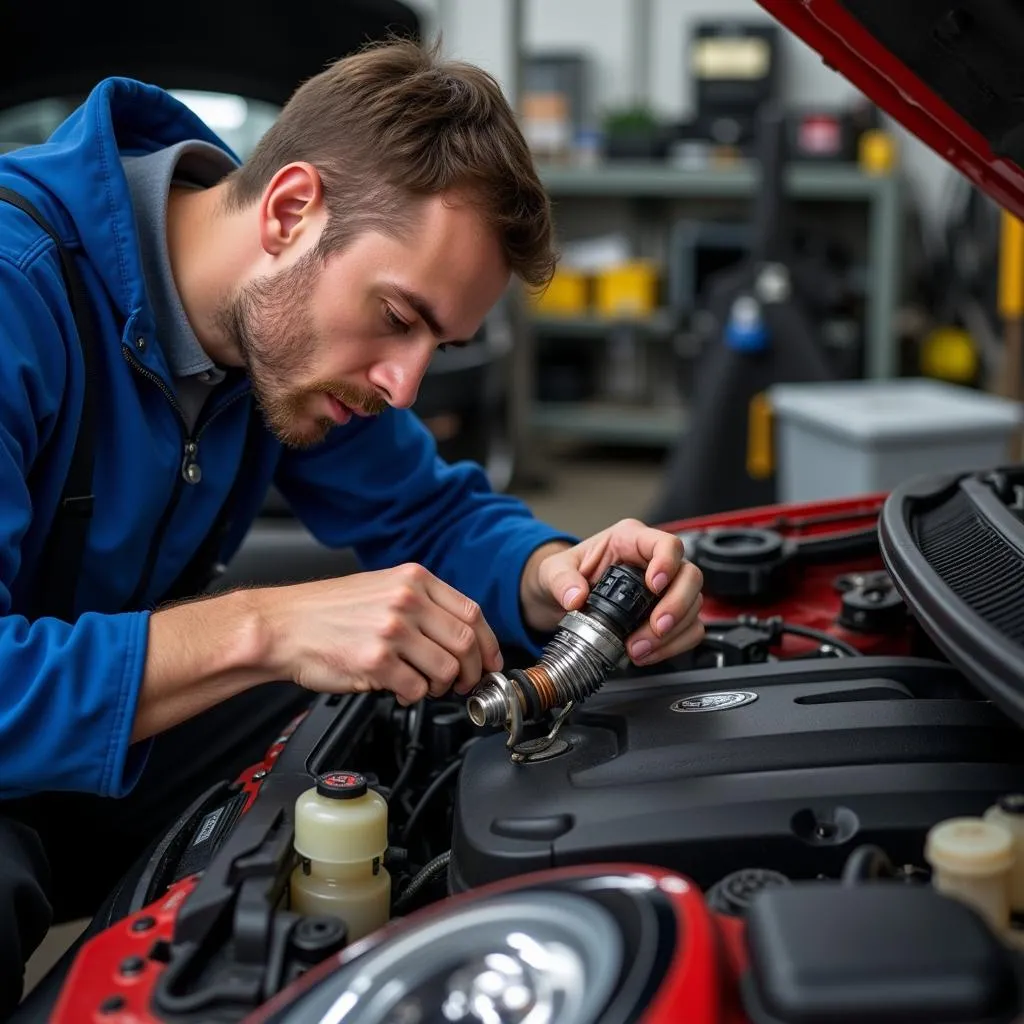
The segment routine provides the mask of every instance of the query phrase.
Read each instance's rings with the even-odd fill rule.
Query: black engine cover
[[[450,880],[454,892],[535,869],[600,861],[634,861],[677,869],[705,888],[734,869],[774,868],[792,878],[837,877],[852,847],[867,842],[882,845],[895,863],[923,864],[923,841],[929,827],[950,816],[982,813],[1000,794],[1024,788],[1024,749],[1017,726],[968,687],[959,674],[944,664],[918,659],[865,657],[716,669],[611,681],[574,714],[561,732],[570,749],[548,760],[520,766],[511,762],[501,734],[481,739],[467,752],[457,792]],[[693,698],[697,695],[743,693],[741,697]]]

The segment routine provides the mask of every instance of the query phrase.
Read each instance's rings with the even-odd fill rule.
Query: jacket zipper
[[[133,369],[156,386],[161,391],[177,414],[183,440],[183,458],[170,499],[162,514],[150,543],[142,573],[128,602],[127,608],[137,608],[149,586],[160,547],[181,496],[183,482],[197,484],[201,478],[197,458],[199,441],[206,429],[220,414],[250,393],[249,389],[242,390],[221,405],[205,420],[201,423],[193,435],[189,435],[184,413],[175,395],[160,377],[139,363],[127,346],[122,346],[122,352],[125,359]]]

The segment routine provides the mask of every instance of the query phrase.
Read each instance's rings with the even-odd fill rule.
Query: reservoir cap
[[[368,791],[368,784],[366,779],[362,774],[346,771],[332,771],[318,776],[316,790],[319,795],[334,799],[352,799],[363,796]]]

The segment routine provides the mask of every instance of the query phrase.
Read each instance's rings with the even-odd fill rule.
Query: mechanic
[[[472,339],[514,275],[532,287],[548,282],[556,264],[548,202],[513,114],[489,75],[410,42],[390,41],[341,60],[300,87],[244,164],[187,108],[162,89],[124,78],[105,79],[48,141],[0,157],[0,410],[0,1016],[20,999],[24,963],[53,921],[92,914],[123,872],[201,791],[252,764],[315,691],[389,690],[404,705],[454,690],[462,695],[502,662],[500,643],[536,652],[566,610],[582,606],[589,586],[613,560],[640,564],[661,600],[628,645],[634,662],[653,663],[691,648],[700,641],[700,575],[672,535],[626,520],[582,541],[538,522],[521,502],[492,492],[479,466],[442,463],[430,434],[409,410],[436,351]],[[212,566],[236,551],[272,483],[322,544],[355,549],[363,571],[337,579],[208,594]]]

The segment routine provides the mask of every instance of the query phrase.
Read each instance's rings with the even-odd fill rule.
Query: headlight
[[[734,936],[726,935],[709,911],[699,890],[683,877],[661,868],[624,863],[556,868],[492,884],[440,902],[396,922],[315,967],[249,1018],[243,1024],[666,1024],[719,1022],[727,1017],[723,1002],[736,985]]]
[[[597,1019],[615,988],[624,951],[620,931],[612,914],[595,901],[574,893],[548,891],[512,894],[456,910],[382,944],[344,966],[269,1019],[276,1024],[514,1024],[586,1024]]]

